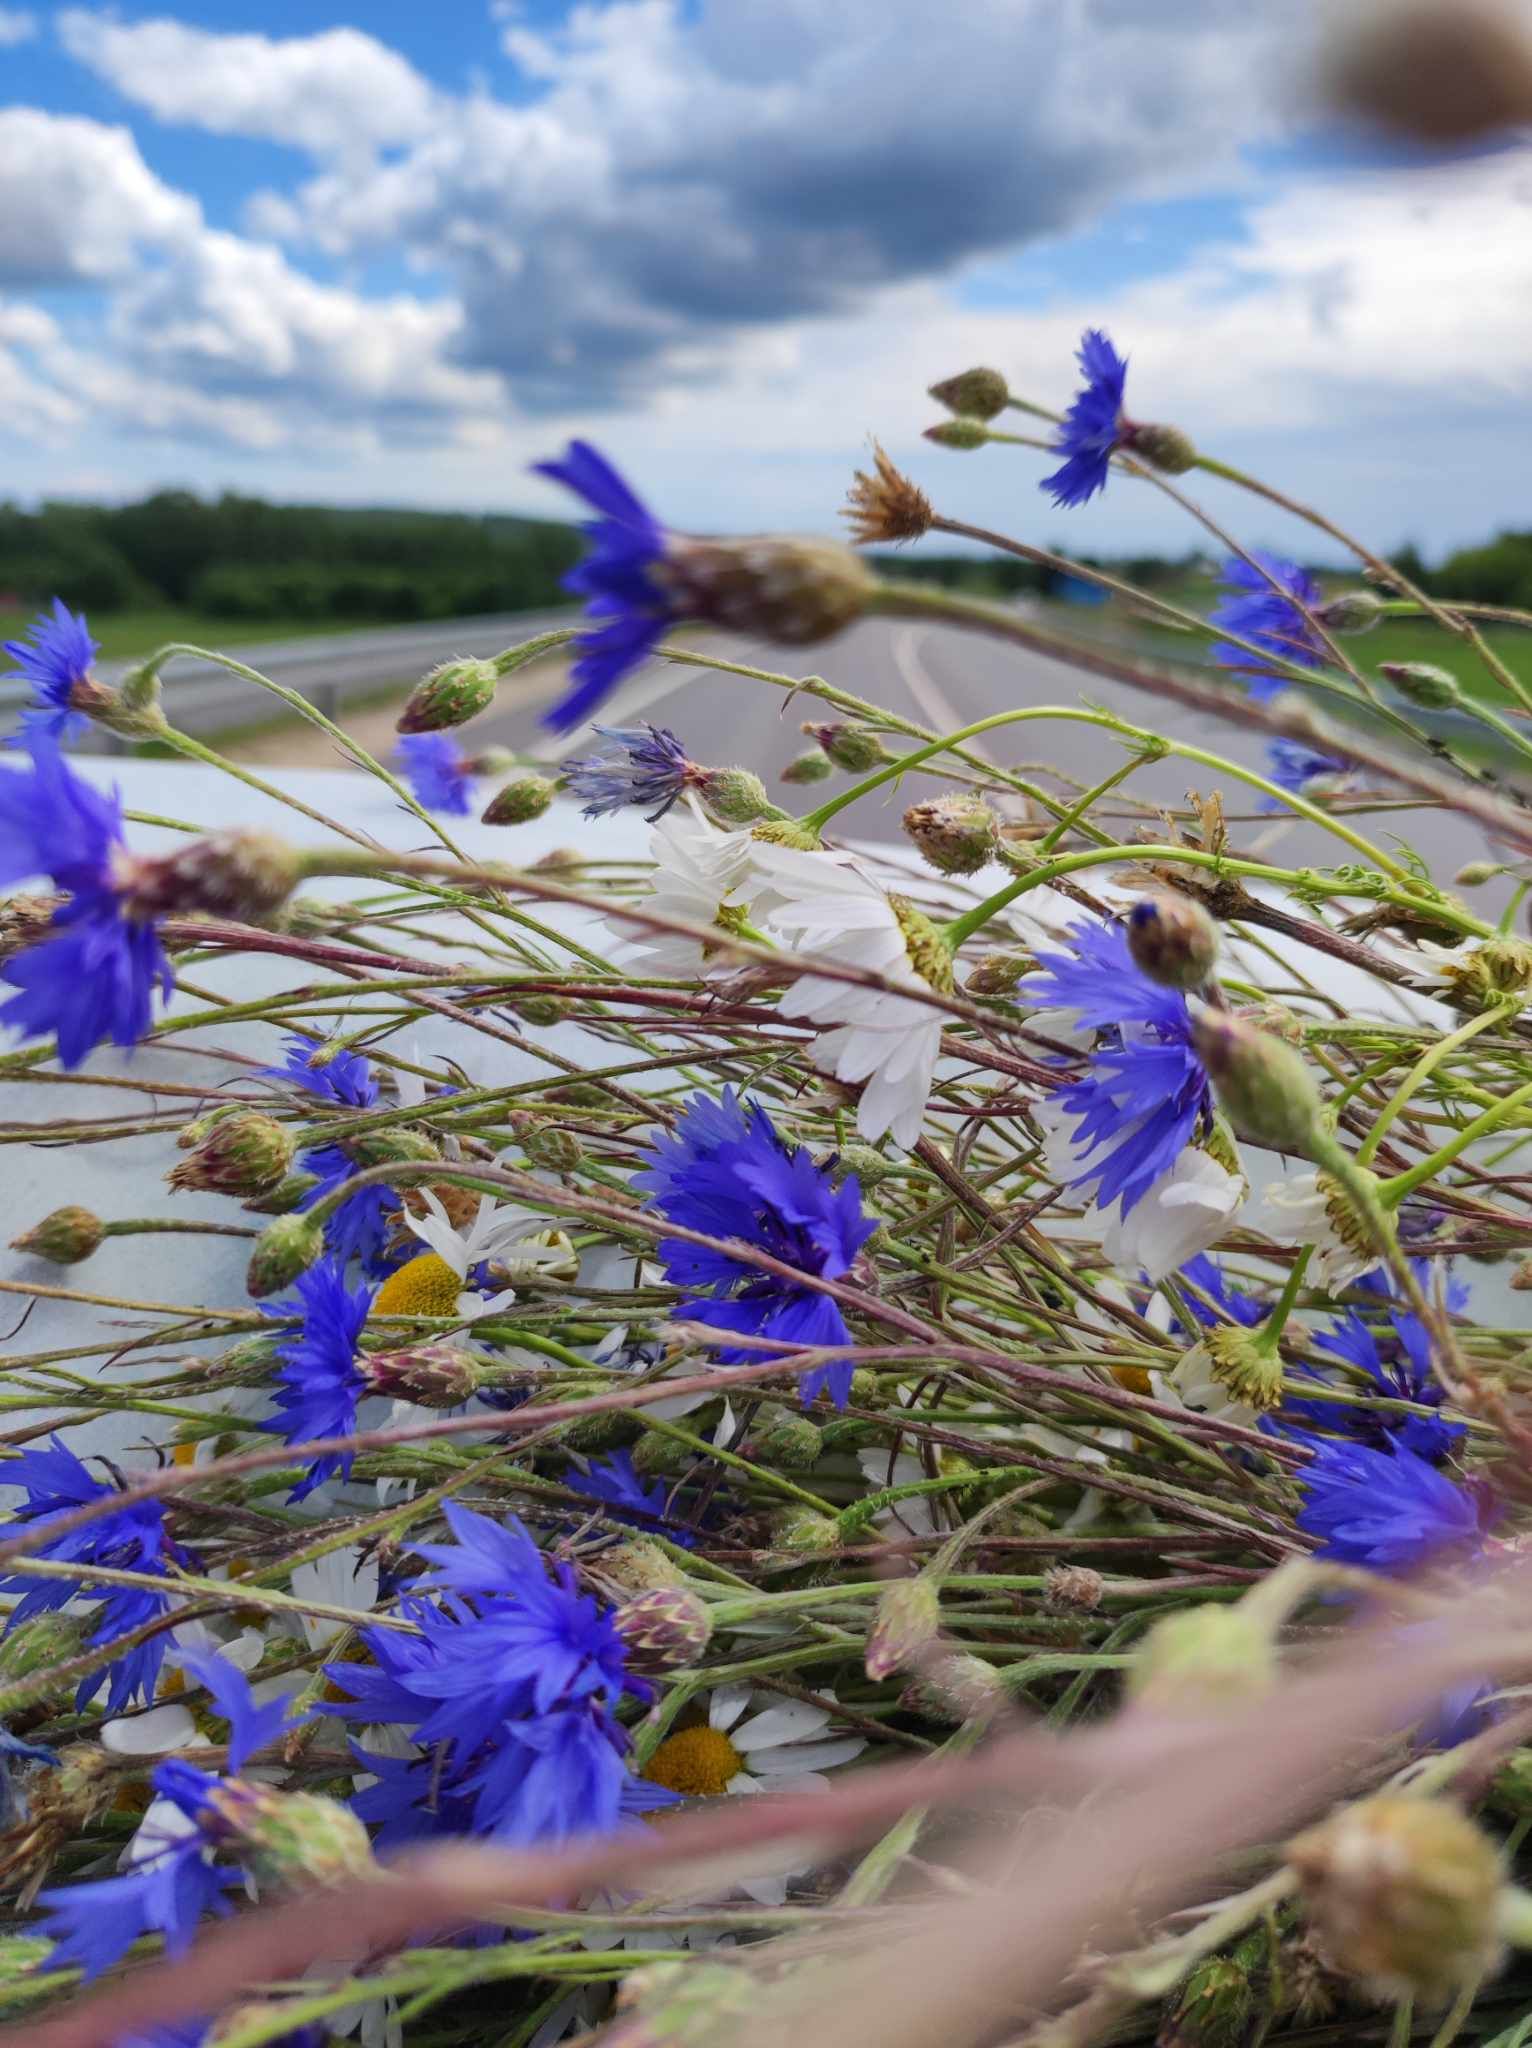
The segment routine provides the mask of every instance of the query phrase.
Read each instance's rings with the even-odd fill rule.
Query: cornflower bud
[[[613,1614],[614,1623],[633,1657],[647,1669],[668,1670],[692,1664],[706,1649],[712,1634],[712,1618],[706,1603],[682,1585],[640,1591],[618,1605]]]
[[[588,855],[578,849],[567,847],[554,847],[532,862],[529,871],[536,872],[556,873],[571,869],[583,868],[587,863]]]
[[[1208,1073],[1218,1100],[1239,1136],[1278,1151],[1308,1154],[1320,1128],[1321,1104],[1318,1089],[1307,1063],[1293,1048],[1228,1011],[1205,1009],[1193,1021],[1193,1044]]]
[[[285,1288],[322,1255],[324,1244],[323,1227],[309,1212],[278,1217],[262,1231],[253,1248],[247,1272],[247,1291],[252,1299],[262,1299]]]
[[[57,1766],[40,1773],[28,1788],[27,1813],[5,1836],[7,1876],[18,1883],[17,1903],[23,1911],[28,1910],[60,1853],[74,1843],[112,1804],[120,1785],[113,1756],[96,1743],[71,1744],[60,1752]]]
[[[71,1265],[88,1259],[100,1245],[105,1234],[103,1223],[90,1210],[78,1205],[65,1205],[53,1211],[11,1242],[11,1249],[32,1254],[59,1265]]]
[[[523,1021],[538,1027],[547,1028],[564,1020],[572,1014],[573,1007],[567,1000],[548,994],[535,993],[513,999],[507,1006]]]
[[[981,420],[968,417],[955,417],[937,423],[923,430],[923,438],[943,447],[969,452],[985,445],[991,438],[989,430]]]
[[[486,708],[495,697],[499,676],[494,663],[476,659],[459,659],[446,662],[429,672],[416,686],[395,724],[401,735],[428,732],[459,726]]]
[[[746,768],[736,766],[702,770],[695,785],[702,800],[716,817],[729,824],[744,825],[761,818],[780,818],[785,814],[771,801],[760,777]]]
[[[805,735],[814,738],[830,761],[838,768],[853,773],[865,773],[891,761],[894,757],[879,734],[872,727],[854,722],[818,723],[807,721],[800,728]]]
[[[1142,897],[1132,905],[1127,921],[1128,948],[1138,969],[1156,984],[1185,991],[1202,988],[1211,976],[1217,959],[1218,931],[1205,909],[1191,898],[1172,893]]]
[[[1483,860],[1467,862],[1453,877],[1454,885],[1461,887],[1476,887],[1483,886],[1507,870],[1503,864]]]
[[[243,1206],[250,1212],[271,1215],[284,1215],[300,1206],[303,1200],[319,1183],[319,1177],[310,1172],[300,1170],[289,1174],[274,1188],[265,1194],[245,1199]]]
[[[983,957],[968,971],[966,987],[969,994],[997,996],[1010,993],[1032,964],[1025,955],[992,953]]]
[[[1326,629],[1335,634],[1359,634],[1370,630],[1378,624],[1383,614],[1384,601],[1375,593],[1365,588],[1339,593],[1318,607],[1314,615]]]
[[[1008,384],[1002,373],[987,367],[976,367],[928,386],[928,395],[953,414],[985,422],[997,415],[1008,405],[1010,396]]]
[[[832,764],[822,750],[816,748],[807,751],[797,756],[782,769],[779,780],[791,785],[808,785],[827,779],[832,771]]]
[[[860,545],[899,543],[919,537],[931,529],[933,510],[925,494],[898,470],[878,443],[873,446],[874,472],[857,471],[842,514],[851,527],[854,540]]]
[[[215,1106],[182,1126],[176,1135],[175,1142],[178,1149],[188,1150],[202,1143],[209,1133],[220,1123],[244,1113],[242,1106],[234,1103],[223,1103]]]
[[[221,1780],[208,1794],[208,1805],[240,1846],[241,1858],[259,1885],[289,1892],[332,1886],[346,1879],[369,1874],[376,1868],[366,1827],[347,1807],[321,1794],[279,1791],[259,1782],[236,1778]]]
[[[924,1574],[891,1582],[881,1591],[865,1647],[864,1666],[867,1677],[875,1682],[887,1678],[896,1671],[918,1665],[923,1653],[937,1641],[940,1630],[940,1601],[937,1583]]]
[[[346,1148],[360,1169],[386,1165],[433,1162],[441,1159],[442,1153],[436,1141],[423,1131],[406,1127],[380,1128],[359,1132],[346,1141]]]
[[[634,1595],[665,1589],[684,1587],[685,1573],[659,1545],[643,1535],[633,1535],[599,1554],[592,1566],[609,1585]]]
[[[790,1507],[783,1510],[774,1520],[772,1534],[776,1547],[809,1555],[837,1547],[839,1540],[839,1531],[835,1520],[809,1508]]]
[[[1201,1961],[1185,1980],[1158,2033],[1155,2048],[1240,2048],[1246,2037],[1253,2001],[1248,1971],[1234,1958],[1214,1955]]]
[[[479,1360],[465,1348],[449,1343],[425,1343],[358,1359],[358,1368],[373,1393],[405,1400],[430,1408],[452,1408],[468,1400],[481,1384],[484,1375]]]
[[[513,750],[500,746],[491,746],[465,761],[466,770],[471,775],[485,778],[504,774],[517,766],[517,756]]]
[[[495,826],[510,826],[532,821],[544,814],[553,802],[557,785],[546,777],[535,774],[525,774],[505,784],[490,801],[481,815],[481,822]]]
[[[563,1174],[573,1173],[584,1159],[584,1149],[577,1135],[566,1127],[550,1122],[539,1122],[534,1120],[518,1132],[518,1140],[530,1163]]]
[[[1127,1679],[1129,1695],[1140,1707],[1173,1712],[1242,1704],[1267,1692],[1276,1676],[1276,1657],[1268,1625],[1235,1607],[1198,1606],[1161,1617],[1146,1634]]]
[[[1006,1704],[1005,1687],[988,1662],[968,1652],[954,1652],[933,1658],[901,1698],[901,1705],[914,1712],[930,1715],[954,1724],[989,1718]]]
[[[1196,466],[1199,458],[1195,445],[1181,429],[1166,423],[1135,423],[1123,432],[1123,444],[1130,452],[1166,474],[1183,474]]]
[[[1491,1838],[1449,1801],[1384,1793],[1343,1809],[1289,1843],[1286,1860],[1299,1876],[1303,1906],[1324,1950],[1335,1965],[1381,1999],[1414,1998],[1437,2005],[1496,1968],[1501,1958],[1499,1908],[1504,1876],[1501,1856]]]
[[[1062,1565],[1051,1567],[1045,1575],[1043,1589],[1044,1604],[1054,1612],[1093,1612],[1100,1605],[1104,1582],[1099,1571],[1083,1566]]]
[[[248,1111],[219,1122],[165,1176],[170,1187],[177,1190],[202,1190],[254,1197],[271,1191],[283,1181],[292,1165],[296,1149],[294,1139],[287,1127],[261,1112]]]
[[[817,1463],[823,1449],[823,1430],[808,1417],[773,1402],[762,1406],[750,1426],[748,1438],[748,1456],[757,1461],[790,1470],[807,1470]]]
[[[6,1697],[7,1688],[79,1654],[96,1619],[91,1613],[69,1611],[41,1611],[11,1628],[0,1640],[0,1719],[10,1711]],[[60,1692],[67,1695],[74,1691],[75,1679],[61,1681]]]
[[[807,538],[766,536],[733,540],[675,538],[650,573],[672,593],[676,615],[790,646],[813,644],[840,631],[863,613],[874,586],[871,572],[851,550],[833,542]]]
[[[838,1159],[840,1172],[855,1175],[861,1188],[867,1190],[876,1187],[900,1170],[896,1162],[887,1158],[871,1146],[855,1141],[851,1141],[839,1147],[833,1158]]]
[[[116,874],[124,916],[138,922],[193,912],[260,925],[278,912],[304,876],[300,854],[281,840],[265,832],[240,829],[195,840],[166,854],[147,856],[119,853]]]
[[[1448,671],[1434,664],[1419,662],[1387,662],[1379,664],[1379,672],[1411,703],[1424,709],[1444,709],[1453,707],[1461,701],[1461,688],[1456,678]]]
[[[993,857],[998,839],[998,820],[988,804],[977,795],[947,794],[919,801],[906,809],[902,826],[925,859],[942,874],[974,874]]]

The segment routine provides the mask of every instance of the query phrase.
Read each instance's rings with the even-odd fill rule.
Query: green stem
[[[1493,1105],[1461,1130],[1437,1151],[1410,1168],[1382,1183],[1378,1191],[1381,1200],[1392,1210],[1417,1188],[1429,1181],[1476,1143],[1489,1136],[1505,1122],[1514,1111],[1532,1100],[1532,1083],[1528,1083]]]
[[[1508,1002],[1473,1018],[1432,1045],[1416,1063],[1384,1106],[1357,1153],[1358,1164],[1369,1165],[1389,1128],[1427,1078],[1452,1052],[1481,1032],[1517,1014],[1520,1002]]]

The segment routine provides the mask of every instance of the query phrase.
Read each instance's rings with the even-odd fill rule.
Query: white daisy
[[[1237,1399],[1215,1375],[1212,1353],[1204,1342],[1191,1345],[1168,1375],[1153,1374],[1155,1395],[1177,1400],[1197,1412],[1237,1425],[1253,1428],[1260,1422],[1260,1413],[1252,1406]]]
[[[676,1731],[660,1743],[643,1772],[644,1778],[693,1798],[820,1789],[827,1785],[826,1772],[857,1757],[868,1746],[861,1736],[825,1736],[835,1717],[826,1707],[753,1691],[747,1684],[716,1688],[709,1697],[706,1722]],[[745,1875],[731,1867],[728,1881],[759,1904],[782,1904],[790,1877],[801,1874],[801,1846],[787,1851],[788,1867]]]
[[[479,1319],[514,1303],[515,1291],[508,1287],[487,1298],[469,1288],[469,1275],[479,1264],[492,1261],[518,1280],[570,1276],[575,1268],[573,1250],[568,1237],[529,1212],[502,1206],[486,1195],[481,1200],[472,1223],[462,1232],[453,1225],[442,1202],[430,1188],[419,1190],[427,1212],[424,1216],[405,1211],[406,1226],[455,1274],[460,1289],[455,1310],[465,1320]],[[390,1283],[385,1284],[376,1304],[381,1312],[390,1312],[383,1299]],[[406,1267],[392,1278],[397,1280],[410,1269]]]
[[[1200,1147],[1186,1147],[1169,1172],[1153,1183],[1125,1217],[1109,1212],[1102,1233],[1103,1254],[1118,1269],[1143,1270],[1154,1283],[1217,1243],[1241,1208],[1248,1193],[1248,1182],[1230,1172]]]
[[[889,1132],[907,1150],[918,1140],[939,1054],[944,1020],[940,1010],[891,992],[809,975],[792,984],[777,1004],[781,1015],[829,1026],[814,1043],[814,1063],[845,1083],[866,1083],[858,1105],[857,1130],[870,1142]],[[853,856],[766,844],[756,845],[753,914],[789,944],[908,985],[923,983],[911,954],[911,933],[919,943],[919,913],[887,894]],[[951,973],[944,950],[927,929],[932,951],[928,966]]]
[[[723,830],[707,817],[690,792],[651,830],[651,857],[655,865],[651,893],[643,905],[656,914],[693,924],[716,925],[724,912],[744,913],[743,886],[752,861],[753,842],[747,832]],[[622,942],[623,964],[631,971],[683,979],[694,978],[708,970],[711,957],[698,941],[679,933],[642,930],[616,917],[609,922]],[[715,965],[728,965],[727,953],[711,956]]]
[[[1329,1176],[1309,1170],[1272,1181],[1263,1192],[1256,1222],[1263,1233],[1279,1244],[1313,1247],[1312,1277],[1331,1292],[1345,1286],[1378,1264],[1378,1252],[1345,1197]]]
[[[295,1567],[290,1576],[290,1590],[295,1597],[354,1611],[359,1617],[370,1614],[378,1599],[379,1569],[375,1556],[363,1560],[356,1546],[347,1546]],[[310,1649],[320,1650],[344,1632],[346,1624],[333,1617],[304,1614],[297,1619]]]

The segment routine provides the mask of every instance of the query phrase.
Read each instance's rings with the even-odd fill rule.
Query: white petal
[[[716,1688],[710,1696],[708,1718],[710,1726],[716,1730],[731,1730],[749,1705],[751,1688],[744,1683]]]
[[[832,1717],[825,1708],[806,1702],[786,1701],[767,1708],[741,1723],[731,1737],[737,1749],[746,1754],[796,1741],[827,1726]]]
[[[198,1739],[195,1720],[189,1709],[178,1703],[166,1703],[152,1708],[141,1714],[113,1719],[104,1723],[100,1731],[102,1745],[117,1755],[151,1755],[195,1745]]]
[[[868,1746],[867,1739],[858,1735],[816,1742],[796,1742],[759,1754],[752,1752],[750,1758],[751,1767],[761,1778],[776,1781],[783,1776],[826,1770],[849,1761],[862,1753]]]

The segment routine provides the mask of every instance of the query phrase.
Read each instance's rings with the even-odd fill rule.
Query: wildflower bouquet
[[[1043,617],[892,577],[829,541],[677,535],[584,443],[545,467],[589,512],[579,620],[490,661],[448,661],[414,690],[391,765],[295,701],[368,778],[383,808],[326,815],[313,779],[269,784],[175,728],[175,647],[107,687],[85,622],[60,605],[7,650],[36,697],[0,775],[1,927],[13,1174],[0,1669],[8,1932],[0,1944],[0,2038],[59,2048],[312,2048],[331,2041],[539,2048],[563,2039],[1023,2042],[1526,2038],[1518,1854],[1532,1818],[1519,1550],[1530,1498],[1521,1287],[1531,1285],[1532,947],[1520,938],[1532,695],[1480,629],[1320,517],[1126,410],[1126,362],[1094,331],[1062,416],[977,369],[938,385],[940,447],[1051,449],[1054,505],[1152,488],[1227,556],[1223,600],[1205,613],[943,512],[880,451],[850,494],[858,543],[961,534],[1132,602],[1133,631],[1069,636]],[[867,617],[923,618],[1017,651],[1013,708],[935,733],[836,686],[835,636]],[[695,761],[682,734],[623,712],[629,677],[652,657],[819,704],[813,745],[772,793],[752,766]],[[535,661],[568,656],[568,683],[546,721],[581,751],[509,763],[483,814],[506,851],[483,859],[464,842],[486,760],[453,738]],[[1339,589],[1217,527],[1188,492],[1200,471],[1310,524],[1356,571]],[[129,812],[106,766],[69,752],[90,724],[203,764],[158,775],[155,813]],[[1141,724],[1072,694],[1025,702],[1036,653],[1144,693]],[[171,1301],[92,1284],[91,1259],[116,1236],[175,1259]],[[1387,616],[1434,625],[1444,663],[1364,665],[1354,635]],[[1478,858],[1454,878],[1432,874],[1404,836],[1426,816],[1457,818]],[[1048,725],[1098,736],[1093,787],[1029,766]],[[81,1198],[39,1214],[25,1162],[68,1146]],[[941,787],[905,810],[899,848],[867,844],[880,802],[916,769]],[[829,679],[737,661],[728,638],[822,650]],[[181,821],[221,768],[259,827]],[[545,849],[582,812],[648,855]],[[1170,762],[1203,793],[1151,804],[1134,780]],[[1217,722],[1271,743],[1264,771],[1216,751]],[[1196,744],[1158,730],[1156,699],[1207,715]]]

